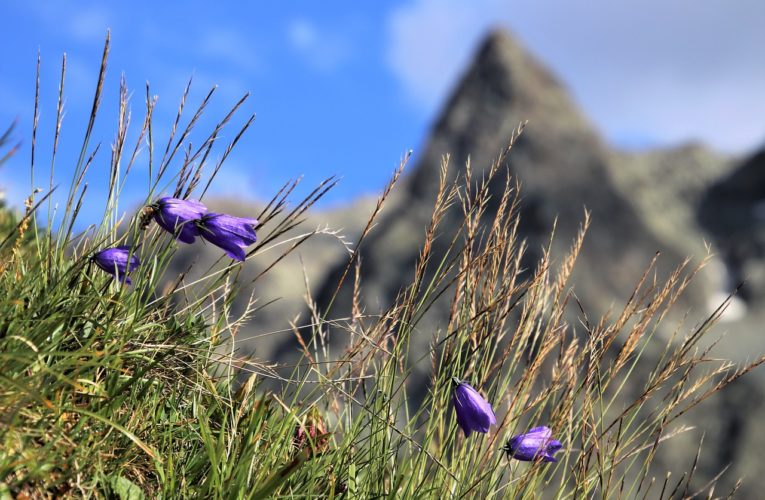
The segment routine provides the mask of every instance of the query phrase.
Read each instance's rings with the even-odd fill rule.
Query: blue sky
[[[745,153],[761,145],[765,136],[765,3],[760,0],[675,0],[647,0],[628,6],[602,0],[499,1],[417,0],[382,2],[327,1],[213,3],[192,1],[181,3],[139,1],[114,3],[79,1],[6,3],[0,39],[0,125],[19,119],[18,137],[23,141],[22,152],[0,171],[0,183],[16,201],[29,191],[29,148],[37,48],[42,54],[42,109],[39,135],[41,179],[47,176],[61,55],[67,53],[66,109],[55,180],[66,186],[78,152],[93,93],[104,33],[111,28],[112,46],[102,112],[93,140],[104,144],[90,176],[92,198],[104,194],[109,147],[115,131],[119,77],[124,74],[132,91],[133,129],[141,127],[145,81],[159,98],[155,114],[158,143],[163,144],[187,79],[194,75],[190,104],[196,104],[214,83],[219,87],[199,131],[209,128],[246,90],[252,94],[236,124],[255,112],[256,121],[230,158],[215,186],[216,193],[265,199],[288,178],[303,175],[306,188],[335,173],[344,179],[324,204],[331,205],[380,190],[404,151],[422,146],[430,125],[481,37],[491,27],[506,26],[560,77],[589,118],[611,144],[626,148],[667,146],[698,139],[726,152]],[[126,186],[127,201],[142,199],[143,182]],[[137,162],[137,178],[146,165],[145,153]],[[235,130],[232,126],[224,137],[230,139]]]

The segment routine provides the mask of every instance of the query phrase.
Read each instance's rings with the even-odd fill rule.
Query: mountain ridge
[[[624,303],[656,252],[662,253],[654,273],[658,282],[691,254],[695,263],[706,257],[705,239],[710,227],[696,212],[709,198],[710,189],[740,166],[738,160],[695,145],[640,152],[618,151],[608,145],[573,102],[557,78],[505,32],[493,32],[479,48],[438,118],[413,168],[402,177],[376,225],[360,247],[361,310],[373,315],[390,306],[413,273],[438,188],[442,158],[450,156],[449,180],[463,173],[469,160],[475,180],[483,177],[522,121],[528,123],[501,165],[502,172],[489,189],[500,194],[508,175],[521,184],[519,235],[528,243],[524,266],[531,271],[548,245],[551,231],[556,228],[551,248],[555,260],[566,254],[588,209],[592,222],[570,281],[583,308],[590,317],[597,317]],[[281,275],[259,285],[264,303],[281,294],[286,298],[278,305],[258,311],[250,327],[236,335],[239,347],[259,359],[288,364],[299,356],[299,343],[288,322],[307,323],[311,317],[302,303],[306,289],[300,271],[305,265],[310,290],[321,310],[326,310],[346,265],[348,253],[344,248],[325,249],[330,240],[308,240],[286,264],[292,276]],[[718,461],[719,456],[735,462],[732,476],[749,471],[765,441],[757,420],[765,416],[765,399],[761,386],[747,379],[737,382],[729,396],[708,401],[699,418],[706,432],[705,446],[720,453],[701,455],[699,480],[729,464]],[[727,287],[721,259],[700,274],[675,309],[678,323],[685,315],[700,319],[707,315],[710,300]],[[308,224],[326,224],[329,218],[346,221],[349,239],[357,238],[374,204],[369,200],[361,205],[314,213]],[[739,335],[736,342],[724,343],[725,355],[744,357],[759,344],[748,333],[750,322],[725,324]],[[662,448],[659,461],[668,466],[696,452],[695,436],[680,436],[676,446]],[[445,212],[441,234],[431,250],[441,256],[462,216],[457,206]],[[353,308],[352,279],[333,300],[327,319],[343,319]],[[421,326],[436,331],[449,303],[440,300]],[[411,366],[414,385],[426,391],[430,366]],[[348,334],[340,329],[329,336],[329,351],[339,354],[345,347]],[[414,337],[411,348],[421,354],[429,349],[430,334]],[[749,477],[744,495],[765,487],[765,478]],[[248,277],[265,264],[259,262],[245,266]],[[747,415],[730,409],[741,403],[746,398]],[[578,311],[572,311],[571,328],[579,328]],[[657,335],[673,335],[673,330],[660,330]],[[671,329],[678,325],[672,317]]]

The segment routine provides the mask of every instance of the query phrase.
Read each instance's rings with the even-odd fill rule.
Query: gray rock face
[[[529,244],[528,265],[536,263],[539,249],[546,245],[557,216],[558,220],[554,248],[558,257],[568,249],[583,219],[585,207],[592,212],[592,224],[573,278],[579,298],[594,311],[602,311],[626,296],[654,254],[660,250],[664,255],[665,270],[683,260],[678,252],[653,234],[615,185],[609,166],[609,152],[571,101],[558,81],[503,31],[490,36],[479,50],[434,127],[430,138],[414,169],[399,187],[402,200],[384,217],[362,250],[362,278],[365,304],[371,311],[390,305],[407,277],[411,277],[438,187],[439,167],[443,156],[449,154],[453,176],[470,160],[475,178],[480,178],[503,149],[520,122],[528,120],[528,125],[508,156],[506,165],[511,176],[521,182],[521,206],[522,236]],[[318,303],[326,303],[342,271],[339,267],[330,276]],[[350,307],[349,289],[344,291],[332,307],[341,314]],[[443,228],[456,227],[462,214],[456,208],[447,214]],[[447,234],[436,242],[436,253],[444,251],[451,235]],[[500,178],[495,191],[500,194],[505,180]]]
[[[571,281],[590,319],[623,303],[654,254],[661,251],[659,274],[666,274],[688,255],[703,256],[702,228],[709,229],[738,273],[753,275],[765,256],[765,210],[759,204],[765,197],[765,153],[751,159],[747,166],[707,191],[711,182],[732,168],[733,161],[696,146],[666,151],[635,154],[617,153],[608,149],[571,101],[562,85],[507,34],[499,31],[486,40],[447,103],[415,165],[398,186],[377,225],[361,247],[362,308],[371,315],[392,304],[400,290],[411,280],[437,192],[442,156],[450,154],[451,176],[458,175],[469,158],[475,180],[488,170],[522,120],[529,123],[502,166],[522,185],[520,236],[529,242],[525,268],[534,267],[558,217],[552,257],[559,258],[567,251],[583,219],[585,207],[592,212],[592,222]],[[250,324],[237,333],[240,349],[262,360],[285,363],[297,357],[298,345],[288,323],[303,311],[298,323],[308,322],[301,298],[305,291],[302,274],[303,263],[320,307],[325,308],[334,292],[348,256],[340,243],[328,237],[317,237],[254,285],[261,305],[279,297],[280,301],[256,312]],[[765,441],[759,422],[765,417],[765,398],[760,386],[745,378],[723,397],[706,402],[693,423],[707,431],[697,477],[699,486],[731,461],[728,483],[747,473],[743,495],[757,495],[765,486],[765,477],[752,472]],[[369,203],[330,213],[314,213],[306,229],[319,225],[342,226],[350,239],[357,237],[372,209]],[[660,449],[661,464],[685,467],[695,454],[700,433],[689,434],[677,443]],[[701,277],[680,306],[681,312],[691,308],[691,317],[701,319],[706,312],[706,295],[711,285]],[[346,317],[352,308],[352,278],[334,301],[329,317]],[[255,276],[278,255],[278,249],[245,266],[242,275],[245,281]],[[348,335],[340,330],[330,337],[330,346],[336,353],[347,345]],[[426,350],[431,337],[428,333],[411,339],[415,357]],[[456,227],[462,218],[459,208],[448,211],[441,228]],[[446,314],[447,302],[437,303],[429,320],[435,327]],[[435,255],[444,253],[451,235],[446,231],[435,241]],[[413,375],[426,387],[429,365],[414,367]],[[199,259],[214,263],[221,253],[211,247]],[[751,296],[765,297],[765,270],[763,266],[761,290]],[[230,212],[239,215],[257,212],[231,206]],[[493,192],[501,193],[505,181],[500,175]],[[701,224],[696,223],[695,205],[701,204]],[[177,262],[185,269],[191,253]],[[242,305],[249,294],[242,293]]]
[[[716,245],[726,262],[731,273],[731,284],[746,282],[740,294],[752,307],[761,308],[765,300],[765,151],[761,151],[744,161],[733,173],[711,186],[700,201],[699,210],[699,220],[714,238]]]
[[[480,178],[504,147],[521,120],[529,123],[505,162],[510,175],[522,183],[521,236],[530,244],[526,267],[533,267],[558,217],[553,255],[559,257],[567,250],[583,218],[585,207],[592,212],[592,223],[571,280],[590,318],[622,303],[656,251],[662,252],[658,272],[665,275],[689,253],[701,257],[703,234],[694,222],[694,206],[712,179],[730,167],[731,161],[694,147],[641,155],[624,155],[609,151],[568,97],[565,89],[506,33],[492,34],[479,50],[438,120],[412,172],[404,179],[394,202],[362,247],[362,307],[371,315],[392,304],[400,290],[411,279],[438,188],[439,168],[443,155],[449,154],[453,176],[470,160],[475,178]],[[696,413],[699,426],[709,430],[704,448],[714,453],[702,455],[698,480],[700,485],[732,460],[734,464],[728,476],[731,483],[748,468],[762,442],[756,421],[765,411],[761,389],[747,380],[741,380],[735,392],[707,403],[705,410]],[[710,286],[702,276],[680,306],[701,318],[706,312],[705,296]],[[677,459],[694,456],[698,442],[691,439],[681,447],[668,447],[660,453],[659,464],[678,466]],[[318,295],[319,306],[327,306],[344,268],[340,263],[328,276]],[[345,286],[335,300],[329,316],[347,316],[351,306],[351,286]],[[412,338],[414,354],[426,352],[431,335]],[[459,209],[447,212],[442,228],[456,227],[461,218]],[[734,409],[741,394],[749,394],[746,418]],[[435,255],[443,253],[450,239],[448,232],[435,241]],[[425,388],[429,366],[413,367],[413,377],[420,377]],[[765,480],[749,476],[745,489],[755,492]],[[335,349],[342,349],[348,338],[341,333],[330,338]],[[640,163],[648,165],[642,175],[623,171]],[[446,301],[435,306],[434,325],[438,324],[439,309],[446,317]],[[282,355],[295,350],[291,340],[281,350]],[[498,179],[495,193],[501,192],[505,179]]]
[[[231,309],[232,320],[245,313],[252,294],[257,299],[250,319],[235,335],[237,347],[242,354],[267,363],[284,360],[280,352],[289,344],[289,355],[297,352],[290,322],[300,317],[304,322],[306,305],[305,298],[307,293],[316,294],[330,269],[348,257],[348,251],[338,236],[350,241],[357,239],[373,207],[374,200],[360,199],[347,206],[331,210],[313,210],[308,212],[304,223],[286,233],[261,253],[247,262],[237,273],[238,293]],[[183,272],[186,283],[198,283],[188,294],[203,293],[212,281],[202,279],[232,262],[220,249],[200,239],[193,245],[178,244],[178,251],[172,260],[168,274],[170,281]],[[205,200],[211,210],[246,217],[255,217],[263,210],[262,206],[218,199]],[[290,248],[297,238],[317,229],[330,228],[310,238],[297,249],[282,259],[282,254]],[[268,232],[268,228],[260,228],[257,236],[262,240]],[[263,274],[279,258],[279,263]]]
[[[735,160],[721,155],[700,144],[689,144],[671,149],[633,153],[613,152],[611,156],[611,171],[617,186],[634,207],[644,221],[660,239],[674,246],[681,254],[700,258],[707,254],[703,239],[704,231],[697,221],[697,206],[709,187],[731,171],[736,165]]]

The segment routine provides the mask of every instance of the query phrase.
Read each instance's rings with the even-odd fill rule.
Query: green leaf
[[[128,479],[122,476],[112,477],[111,485],[114,495],[121,500],[144,500],[145,496],[140,487]]]
[[[292,461],[284,466],[269,477],[264,484],[260,486],[256,492],[252,494],[252,499],[264,499],[269,498],[274,491],[285,482],[295,472],[311,457],[311,450],[306,448],[298,453]]]

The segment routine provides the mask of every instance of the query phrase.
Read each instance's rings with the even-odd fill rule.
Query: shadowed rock
[[[592,212],[592,224],[573,278],[578,295],[593,314],[602,312],[628,295],[647,264],[658,250],[664,254],[665,272],[683,259],[675,249],[656,238],[614,184],[608,164],[609,153],[557,80],[504,32],[496,32],[485,41],[435,124],[431,135],[415,167],[403,181],[396,206],[389,210],[363,247],[361,283],[364,287],[363,299],[367,312],[375,312],[391,304],[407,278],[411,277],[432,209],[438,185],[439,167],[443,156],[449,153],[452,177],[462,170],[469,157],[475,177],[480,179],[503,149],[520,122],[528,120],[528,125],[508,156],[505,166],[512,177],[521,182],[521,236],[529,242],[528,264],[534,266],[540,255],[539,250],[547,244],[554,222],[558,220],[553,255],[559,257],[568,249],[583,219],[585,208]],[[457,228],[462,212],[455,206],[447,214],[442,227],[447,232],[436,241],[435,255],[443,254],[451,238],[447,228]],[[342,272],[342,264],[330,276],[319,297],[319,303],[326,305]],[[351,288],[345,287],[333,306],[333,312],[344,316],[350,308]],[[493,189],[495,200],[499,199],[506,179],[500,175]],[[348,340],[337,335],[338,346]]]
[[[439,169],[443,156],[449,154],[452,178],[470,161],[475,179],[480,179],[503,148],[520,122],[529,123],[502,165],[522,186],[520,237],[528,241],[527,267],[534,267],[557,219],[556,235],[552,248],[553,259],[558,259],[567,251],[581,223],[585,208],[592,212],[592,223],[570,281],[590,318],[599,316],[612,306],[621,306],[654,254],[661,252],[657,277],[664,277],[689,254],[703,257],[703,234],[694,222],[694,206],[712,180],[731,167],[731,160],[691,147],[639,155],[618,154],[609,150],[572,102],[561,84],[505,32],[496,32],[487,38],[449,99],[415,165],[399,187],[396,199],[362,247],[361,304],[366,313],[374,314],[391,305],[402,288],[411,280],[439,184]],[[720,410],[731,405],[731,399],[716,398],[694,416],[703,428],[721,431],[708,433],[705,449],[712,448],[717,454],[703,455],[700,467],[705,471],[720,471],[723,457],[736,457],[739,461],[750,460],[761,442],[755,426],[742,424],[740,414]],[[425,334],[412,337],[411,350],[416,359],[428,350],[432,332],[447,315],[448,300],[437,302],[427,321],[419,325]],[[689,309],[699,318],[706,314],[706,296],[714,286],[702,274],[677,307],[681,313]],[[451,238],[448,229],[458,227],[462,214],[456,206],[447,212],[434,248],[435,256],[443,254]],[[348,280],[333,304],[329,317],[348,316],[352,304],[352,280]],[[327,306],[345,266],[339,262],[320,289],[318,303]],[[693,457],[697,441],[660,452],[659,463],[675,467],[674,456]],[[746,379],[737,383],[738,391],[752,391],[752,417],[765,414],[760,388]],[[426,391],[430,363],[412,367],[412,385]],[[349,341],[346,332],[335,331],[329,342],[337,353]],[[506,181],[500,175],[492,189],[497,201]],[[282,355],[295,350],[292,340],[287,340],[280,351]],[[727,482],[735,482],[737,471],[744,471],[743,463],[732,470]],[[620,169],[637,168],[640,163],[647,165],[645,172],[626,172]],[[756,489],[761,479],[749,477],[747,487]],[[657,353],[645,352],[647,366]],[[696,478],[700,484],[712,476],[701,474]],[[661,200],[661,209],[646,199]],[[725,429],[735,429],[736,440]],[[640,184],[650,177],[653,185]]]
[[[522,120],[529,123],[502,166],[522,187],[520,237],[529,242],[525,267],[534,268],[558,218],[552,253],[557,262],[568,250],[587,209],[592,212],[592,223],[570,282],[590,318],[598,317],[612,306],[619,308],[656,252],[661,252],[657,277],[665,276],[690,253],[699,258],[704,250],[701,230],[695,222],[694,206],[702,199],[703,226],[710,228],[724,250],[728,241],[733,248],[725,251],[729,262],[761,262],[765,251],[765,225],[761,237],[747,239],[746,225],[755,223],[757,201],[765,198],[765,175],[758,175],[757,168],[765,172],[765,153],[751,160],[753,166],[706,193],[708,185],[733,166],[733,161],[695,146],[656,152],[626,154],[611,151],[584,118],[557,79],[503,31],[488,36],[452,94],[413,166],[398,186],[377,225],[362,246],[361,296],[363,311],[372,315],[391,305],[402,288],[411,281],[439,184],[439,169],[443,156],[449,154],[452,178],[462,171],[469,158],[475,179],[482,178]],[[321,309],[327,306],[345,266],[347,255],[339,244],[329,238],[319,238],[309,243],[258,286],[261,303],[281,296],[283,300],[256,313],[249,326],[239,332],[243,352],[253,352],[261,359],[286,363],[297,358],[299,348],[292,332],[266,336],[262,334],[286,328],[301,308],[302,274],[298,255],[302,255]],[[706,403],[705,410],[694,413],[695,424],[709,431],[696,478],[700,485],[733,459],[734,469],[727,477],[729,483],[753,465],[764,442],[758,422],[765,414],[762,391],[747,379],[737,382],[734,391]],[[699,433],[689,433],[659,450],[659,462],[670,466],[689,467],[698,443]],[[412,337],[411,348],[415,359],[427,351],[432,331],[446,319],[448,300],[441,300],[420,326],[425,334]],[[706,295],[713,286],[702,275],[677,309],[699,319],[706,313]],[[436,256],[443,254],[463,215],[457,206],[447,211],[433,250]],[[351,237],[358,235],[371,209],[367,203],[363,211],[354,206],[325,217],[338,217]],[[353,279],[349,279],[334,302],[329,317],[347,317],[351,311]],[[427,388],[430,365],[414,366],[411,379],[422,394]],[[346,346],[349,334],[338,328],[330,336],[330,347],[336,355]],[[745,487],[750,494],[765,486],[765,478],[748,476]],[[502,174],[492,187],[495,204],[506,183]],[[271,260],[246,265],[245,277],[252,276]],[[746,240],[744,257],[730,258],[737,255],[732,238]],[[746,414],[734,410],[741,397],[749,398]],[[739,205],[750,212],[746,223],[738,224]],[[315,213],[310,224],[323,224],[324,214]],[[735,201],[746,191],[746,204]],[[489,205],[488,220],[497,207]],[[308,321],[304,310],[299,323]],[[653,353],[646,352],[648,367]],[[247,215],[241,210],[231,210],[237,215]]]
[[[761,309],[765,298],[765,151],[762,151],[745,160],[733,173],[711,186],[700,201],[699,210],[699,221],[711,234],[731,273],[730,286],[743,281],[745,285],[741,290],[741,296],[753,306]]]

